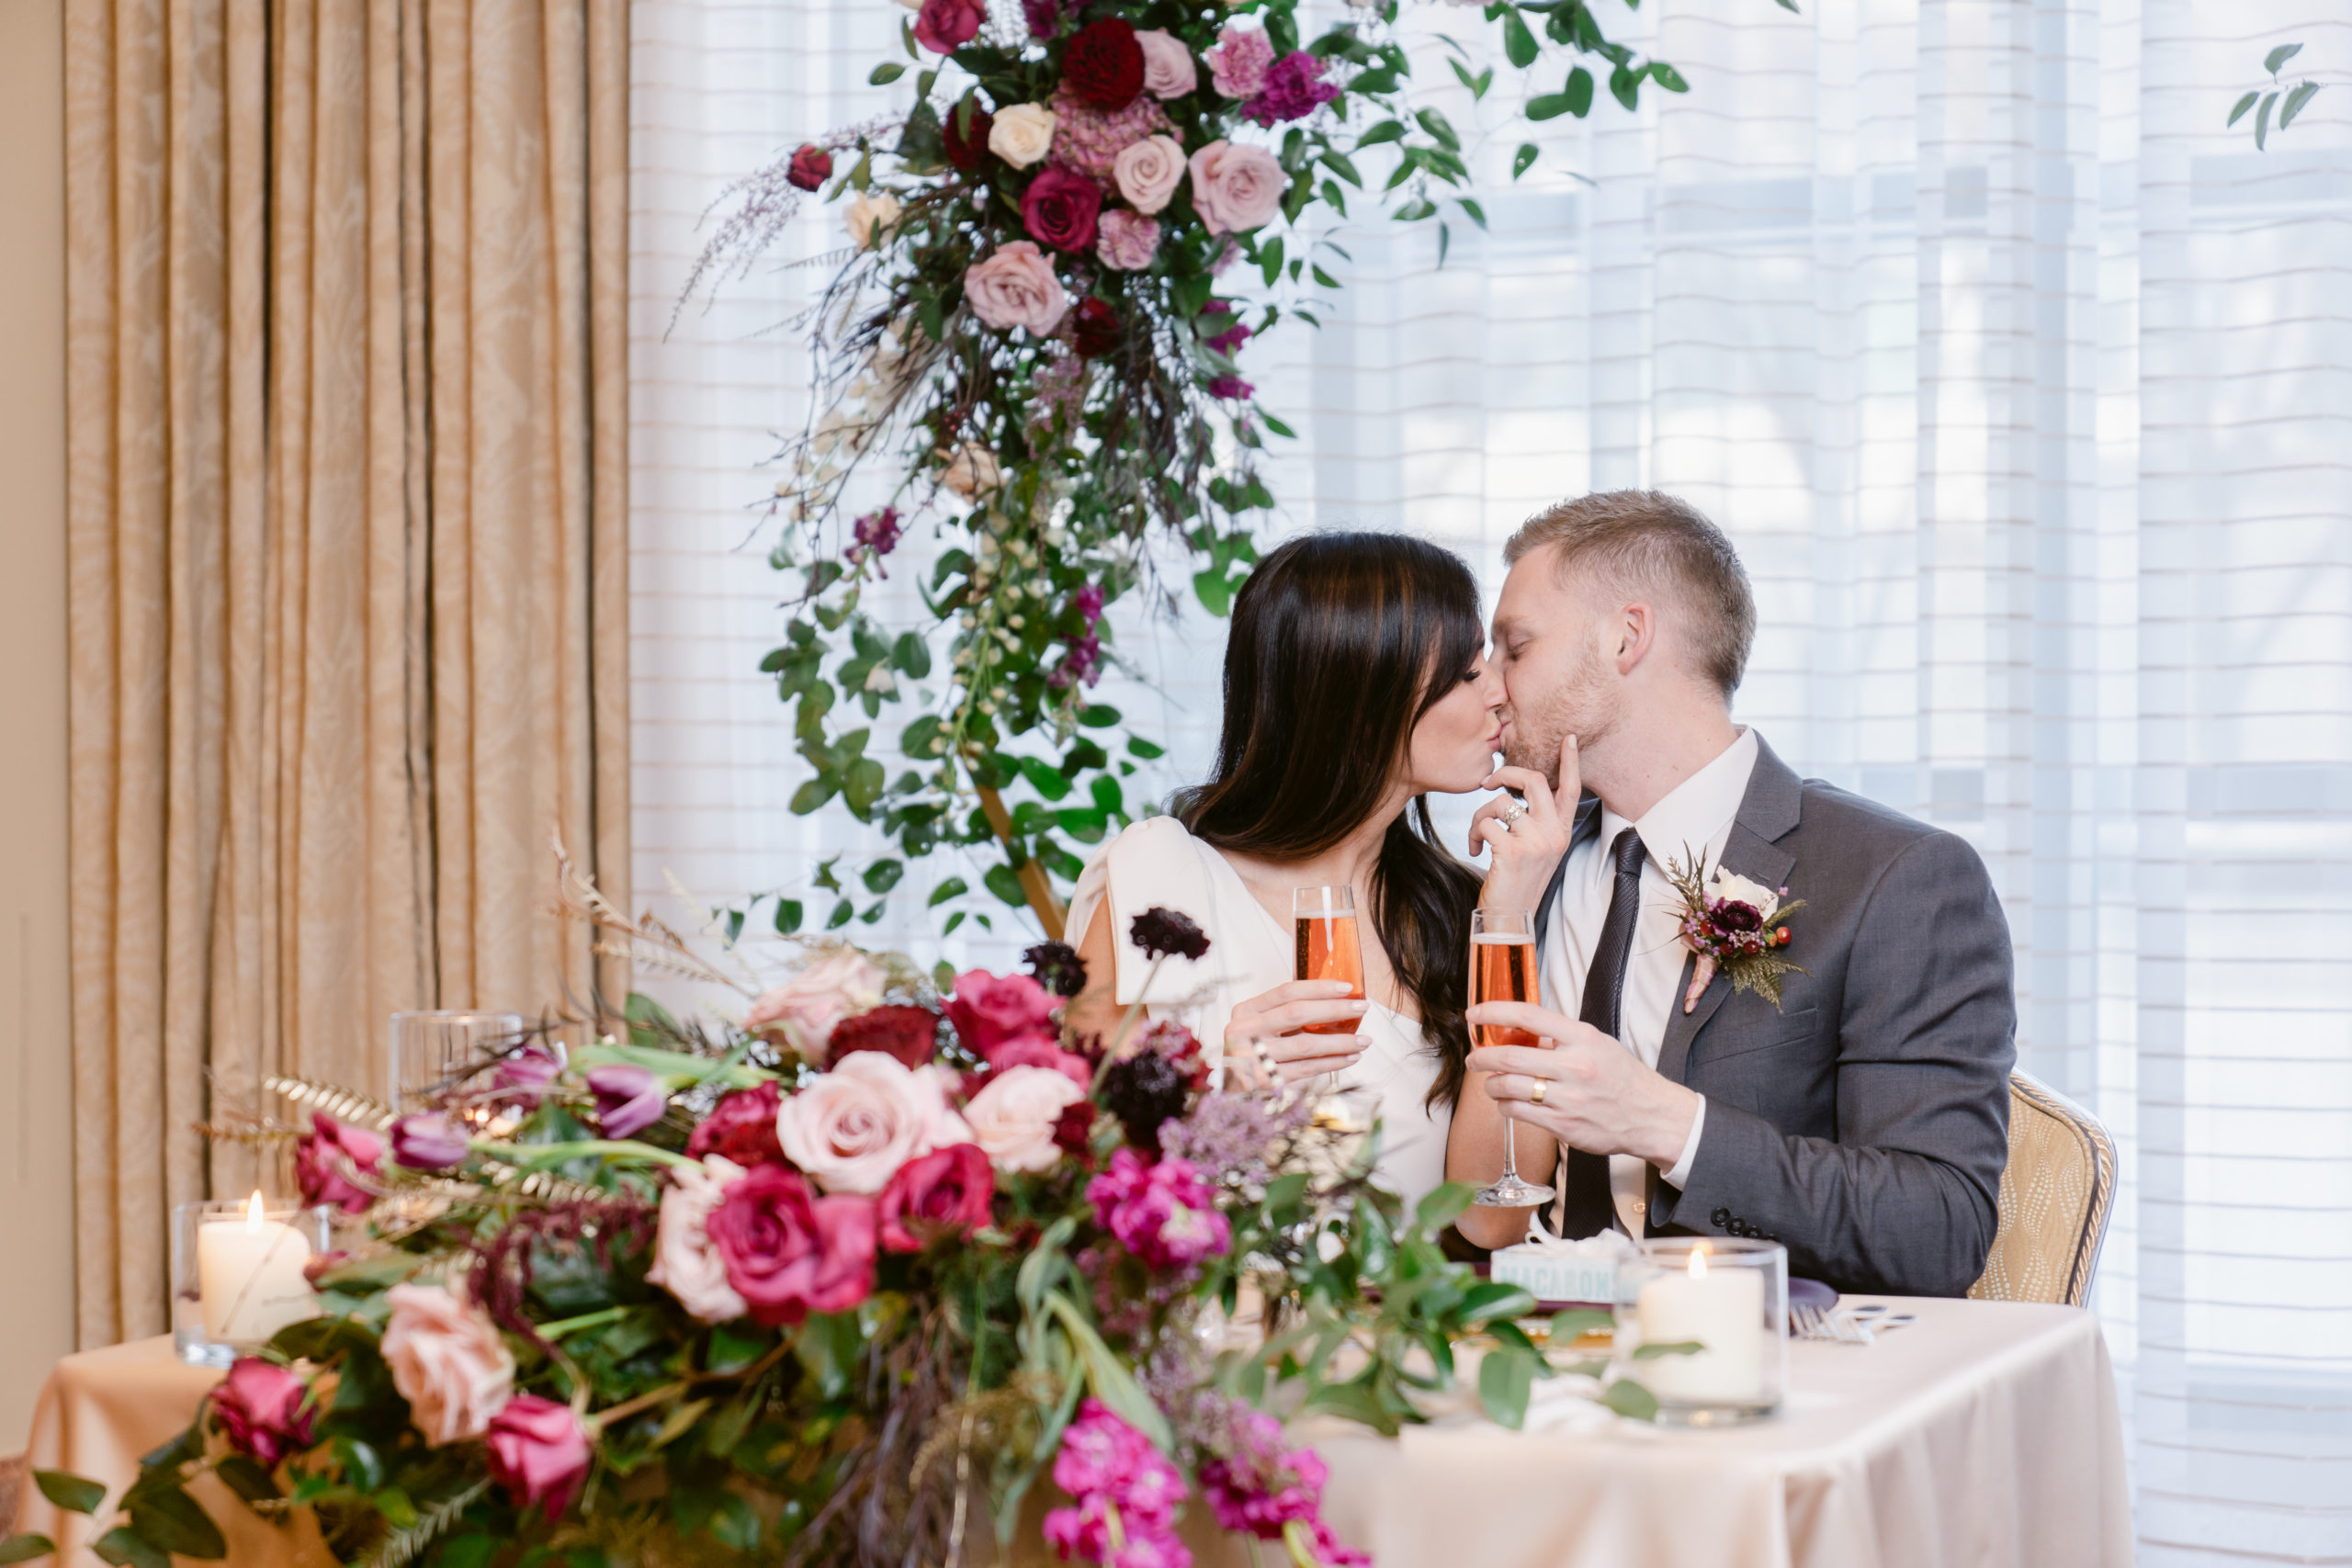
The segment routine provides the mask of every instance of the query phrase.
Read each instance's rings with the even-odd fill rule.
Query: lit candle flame
[[[1703,1279],[1707,1272],[1704,1251],[1694,1249],[1690,1256],[1688,1273],[1691,1279]]]
[[[250,1199],[246,1215],[246,1224],[249,1233],[259,1234],[265,1227],[265,1211],[261,1193],[256,1190]]]

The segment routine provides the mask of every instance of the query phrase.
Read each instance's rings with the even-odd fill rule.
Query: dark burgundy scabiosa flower
[[[1759,931],[1763,924],[1761,913],[1753,906],[1741,901],[1723,900],[1714,904],[1712,913],[1714,922],[1724,931],[1735,932],[1747,932]]]
[[[794,152],[787,170],[788,183],[804,191],[816,191],[832,174],[832,161],[831,153],[812,143],[804,144]]]
[[[1063,83],[1086,104],[1103,109],[1120,109],[1131,103],[1142,90],[1145,74],[1144,53],[1132,24],[1121,17],[1106,17],[1089,24],[1071,38],[1064,52]]]
[[[1099,1096],[1103,1106],[1122,1122],[1129,1145],[1148,1157],[1158,1156],[1159,1127],[1164,1122],[1182,1114],[1191,1089],[1186,1076],[1179,1066],[1155,1050],[1147,1050],[1114,1062],[1104,1069]]]
[[[1117,347],[1124,333],[1115,308],[1100,298],[1090,296],[1081,299],[1072,312],[1073,345],[1080,355],[1090,358],[1102,356]]]
[[[911,1070],[931,1061],[936,1054],[939,1016],[927,1009],[908,1005],[886,1005],[840,1021],[830,1036],[828,1065],[837,1065],[846,1056],[858,1051],[877,1051],[891,1056]]]
[[[899,541],[903,531],[903,519],[893,507],[886,505],[876,512],[857,518],[854,525],[854,543],[845,553],[852,560],[861,560],[869,556],[878,558],[888,555]]]
[[[1102,189],[1087,177],[1059,166],[1047,166],[1034,178],[1021,203],[1024,225],[1029,235],[1046,246],[1067,252],[1083,252],[1094,244],[1102,199]]]
[[[954,168],[968,172],[978,167],[989,155],[988,141],[994,116],[974,98],[967,98],[942,119],[942,136],[945,155]]]
[[[1155,959],[1176,954],[1195,961],[1204,955],[1211,944],[1208,937],[1190,917],[1157,905],[1136,917],[1131,925],[1131,941],[1148,955]]]
[[[1075,998],[1083,990],[1087,977],[1086,966],[1076,949],[1062,942],[1049,941],[1027,948],[1022,955],[1034,978],[1050,993],[1065,998]]]

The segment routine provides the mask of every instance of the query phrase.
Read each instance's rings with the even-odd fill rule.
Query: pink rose
[[[1025,1035],[1005,1043],[988,1054],[986,1059],[991,1070],[1001,1073],[1015,1066],[1037,1066],[1060,1073],[1084,1090],[1091,1087],[1093,1069],[1083,1056],[1063,1050],[1047,1041]]]
[[[989,327],[1001,331],[1023,326],[1040,338],[1053,333],[1068,308],[1068,299],[1049,262],[1033,242],[1023,240],[1002,243],[991,254],[967,269],[964,280],[966,298],[979,319]]]
[[[923,0],[912,29],[918,44],[936,53],[948,54],[976,38],[988,15],[983,0]]]
[[[938,1146],[971,1141],[971,1133],[945,1102],[945,1081],[935,1066],[910,1069],[895,1058],[879,1052],[855,1052],[784,1102],[778,1113],[777,1137],[786,1157],[828,1191],[870,1194],[879,1191],[900,1165]]]
[[[747,1303],[751,1318],[766,1326],[798,1324],[809,1312],[834,1313],[854,1307],[873,1292],[877,1226],[875,1203],[862,1197],[813,1198],[802,1175],[782,1166],[763,1166],[730,1185],[707,1222],[707,1235],[723,1262],[729,1282]]]
[[[995,1073],[966,1107],[965,1116],[974,1140],[1001,1171],[1036,1171],[1048,1169],[1063,1156],[1054,1134],[1065,1110],[1087,1098],[1087,1091],[1060,1072],[1048,1067],[1022,1065]]]
[[[1003,1043],[1019,1037],[1035,1037],[1052,1043],[1058,1038],[1051,1021],[1057,1000],[1035,979],[1025,975],[1001,976],[976,968],[956,976],[953,996],[944,1003],[944,1010],[966,1048],[984,1058]]]
[[[392,1311],[379,1345],[396,1390],[411,1405],[413,1421],[430,1446],[477,1437],[512,1397],[515,1365],[496,1327],[484,1314],[439,1286],[400,1284],[385,1292]]]
[[[1272,39],[1264,30],[1227,25],[1221,32],[1219,43],[1204,52],[1218,93],[1229,98],[1250,98],[1262,90],[1275,59]]]
[[[1217,140],[1202,148],[1190,160],[1193,206],[1211,233],[1238,232],[1256,228],[1269,221],[1278,211],[1288,183],[1276,157],[1265,149]]]
[[[888,980],[887,972],[860,952],[845,948],[824,956],[782,985],[765,991],[755,1000],[744,1020],[745,1028],[755,1032],[780,1025],[796,1050],[811,1058],[820,1058],[834,1026],[844,1018],[879,1004]]]
[[[304,1407],[309,1389],[301,1378],[287,1368],[261,1358],[246,1357],[236,1359],[210,1401],[214,1418],[232,1446],[272,1470],[288,1455],[310,1447],[315,1411]]]
[[[1138,29],[1135,36],[1143,51],[1145,67],[1144,90],[1164,101],[1192,93],[1197,88],[1197,70],[1189,48],[1164,29]]]
[[[532,1394],[514,1397],[490,1425],[487,1434],[490,1474],[520,1509],[541,1506],[550,1524],[561,1516],[583,1485],[591,1462],[591,1438],[580,1417],[567,1405]]]
[[[707,1324],[725,1323],[747,1314],[748,1303],[729,1282],[724,1262],[708,1235],[708,1221],[729,1187],[745,1174],[743,1168],[722,1156],[708,1156],[700,1168],[673,1168],[670,1185],[661,1201],[654,1260],[646,1280],[668,1291],[693,1317]]]
[[[877,1200],[878,1241],[884,1250],[911,1254],[942,1236],[989,1224],[994,1187],[989,1158],[975,1145],[964,1144],[938,1150],[903,1165]]]
[[[1141,214],[1157,214],[1167,205],[1185,174],[1186,165],[1181,144],[1166,135],[1151,135],[1119,152],[1113,164],[1113,177],[1121,196]]]
[[[1097,255],[1105,265],[1123,271],[1139,271],[1151,265],[1160,239],[1160,225],[1153,219],[1116,208],[1102,214],[1098,228]]]
[[[385,1151],[384,1139],[376,1133],[340,1122],[322,1112],[313,1112],[312,1132],[298,1138],[295,1162],[298,1184],[306,1205],[332,1205],[349,1214],[367,1211],[376,1197],[355,1179],[361,1173],[379,1173]]]

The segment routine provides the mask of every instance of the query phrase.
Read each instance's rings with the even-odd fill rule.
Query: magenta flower
[[[667,1108],[667,1096],[661,1078],[642,1066],[624,1064],[605,1066],[592,1069],[587,1076],[588,1086],[596,1100],[600,1128],[607,1138],[627,1139],[660,1121]]]
[[[560,1517],[584,1484],[591,1463],[591,1440],[578,1416],[568,1406],[533,1394],[517,1394],[490,1420],[486,1434],[490,1473],[519,1509],[540,1506],[550,1522]]]
[[[1254,385],[1236,376],[1219,376],[1210,379],[1206,388],[1212,397],[1226,400],[1246,400],[1254,394]]]
[[[1295,51],[1274,62],[1265,73],[1260,90],[1242,106],[1243,112],[1261,126],[1270,127],[1281,122],[1301,118],[1340,96],[1337,85],[1321,81],[1327,62],[1306,51]]]
[[[312,1440],[313,1410],[306,1408],[307,1385],[295,1372],[272,1361],[253,1357],[236,1359],[211,1400],[212,1416],[231,1446],[273,1470],[287,1455],[308,1448]]]
[[[313,1131],[298,1138],[295,1160],[297,1180],[306,1205],[332,1205],[349,1214],[362,1213],[373,1203],[375,1194],[354,1179],[360,1173],[379,1173],[385,1149],[384,1138],[371,1131],[341,1123],[322,1112],[313,1112]]]
[[[463,1161],[469,1150],[466,1134],[444,1112],[422,1112],[401,1117],[390,1129],[390,1146],[394,1162],[410,1169],[432,1170],[450,1168]]]
[[[1191,1568],[1190,1552],[1174,1535],[1174,1509],[1185,1494],[1182,1473],[1148,1438],[1114,1415],[1096,1399],[1083,1401],[1077,1418],[1064,1430],[1053,1473],[1056,1483],[1073,1499],[1073,1506],[1051,1510],[1044,1520],[1043,1538],[1064,1560],[1075,1557],[1110,1568]]]
[[[1214,1190],[1187,1159],[1167,1157],[1148,1166],[1131,1147],[1115,1150],[1110,1168],[1091,1179],[1086,1190],[1098,1222],[1148,1267],[1160,1269],[1186,1269],[1205,1258],[1224,1254],[1232,1245],[1228,1221],[1216,1207]]]
[[[888,555],[899,541],[903,531],[903,520],[892,506],[885,505],[879,511],[856,518],[854,527],[854,543],[846,553],[852,560],[861,560],[870,556],[877,558]]]

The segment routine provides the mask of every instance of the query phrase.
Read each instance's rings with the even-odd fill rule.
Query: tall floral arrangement
[[[1468,1199],[1446,1188],[1408,1214],[1366,1179],[1377,1134],[1333,1125],[1299,1099],[1213,1092],[1198,1043],[1169,1024],[1129,1029],[1110,1042],[1071,1034],[1058,1016],[1085,976],[1075,953],[1054,943],[1032,951],[1030,975],[961,974],[936,987],[904,959],[834,944],[758,997],[739,1026],[683,1026],[640,997],[629,1026],[567,1059],[529,1040],[456,1071],[404,1115],[333,1086],[272,1080],[310,1112],[295,1141],[304,1196],[350,1216],[345,1248],[313,1260],[322,1311],[235,1363],[189,1430],[146,1458],[96,1546],[118,1568],[223,1556],[222,1532],[187,1487],[208,1472],[264,1516],[312,1513],[337,1561],[380,1568],[509,1564],[962,1563],[1026,1527],[1065,1560],[1123,1568],[1188,1568],[1177,1525],[1191,1498],[1220,1528],[1282,1543],[1296,1568],[1366,1562],[1322,1513],[1323,1462],[1288,1441],[1278,1416],[1326,1411],[1393,1432],[1450,1381],[1459,1340],[1487,1337],[1479,1383],[1490,1412],[1515,1424],[1545,1362],[1512,1319],[1532,1301],[1444,1259],[1432,1236]],[[1177,912],[1152,910],[1132,931],[1143,962],[1204,951],[1207,939]],[[104,1485],[45,1474],[44,1489],[87,1513],[106,1505]],[[0,1540],[0,1562],[45,1555],[51,1541]],[[1645,1398],[1624,1382],[1610,1397],[1637,1413]]]
[[[1309,39],[1296,0],[923,0],[901,28],[904,57],[874,67],[876,85],[915,73],[906,110],[811,141],[742,185],[688,292],[761,254],[813,196],[837,205],[847,256],[807,322],[818,378],[809,427],[786,447],[775,565],[798,575],[786,640],[767,657],[810,771],[791,806],[808,813],[837,798],[891,840],[888,856],[819,874],[820,907],[779,897],[777,929],[876,919],[910,859],[952,845],[980,848],[986,889],[1060,931],[1057,885],[1080,872],[1079,852],[1128,819],[1127,779],[1160,750],[1091,692],[1114,653],[1106,610],[1155,581],[1153,560],[1189,553],[1192,593],[1220,615],[1254,558],[1250,520],[1275,502],[1257,461],[1265,438],[1292,434],[1250,382],[1254,345],[1287,316],[1315,323],[1317,292],[1335,287],[1328,227],[1356,206],[1436,229],[1442,255],[1453,220],[1485,225],[1462,135],[1438,107],[1416,100],[1396,1],[1360,8]],[[1528,120],[1589,113],[1600,85],[1629,109],[1645,84],[1686,90],[1674,68],[1611,41],[1587,0],[1496,0],[1483,8],[1510,66],[1526,73]],[[945,542],[922,588],[924,624],[893,632],[866,605],[909,527],[934,523]],[[891,779],[874,727],[901,703],[896,748],[913,764]],[[969,885],[958,876],[934,889],[949,931],[967,917]],[[1495,87],[1495,68],[1471,69],[1458,47],[1451,71],[1477,99]],[[1514,179],[1539,159],[1531,141],[1511,159]]]

